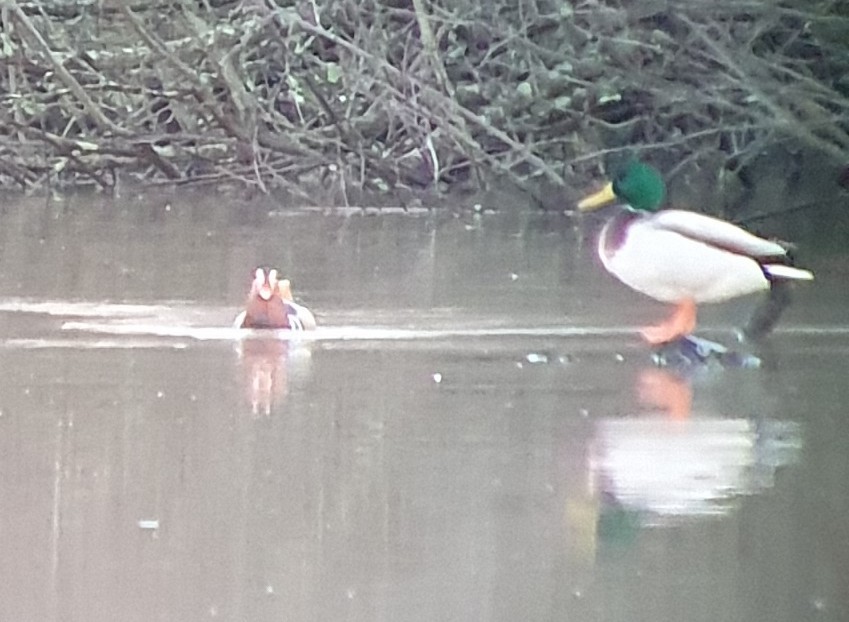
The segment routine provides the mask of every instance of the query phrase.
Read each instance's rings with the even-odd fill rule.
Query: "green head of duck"
[[[657,211],[664,202],[666,191],[665,184],[658,170],[647,164],[634,160],[627,163],[622,171],[617,174],[612,183],[613,192],[617,197],[635,210],[646,211]]]
[[[612,182],[607,184],[603,189],[581,201],[577,207],[582,211],[590,211],[603,206],[617,199],[623,202],[635,210],[653,212],[659,209],[665,200],[666,188],[664,181],[658,170],[651,166],[632,158],[617,171]]]

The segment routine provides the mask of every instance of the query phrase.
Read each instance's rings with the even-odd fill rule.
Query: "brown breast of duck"
[[[241,328],[262,329],[291,329],[289,304],[282,298],[279,283],[277,270],[273,269],[267,270],[257,267],[251,288],[246,301],[244,316],[240,325]]]

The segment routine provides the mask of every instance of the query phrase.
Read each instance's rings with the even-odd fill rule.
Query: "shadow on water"
[[[192,200],[7,206],[0,216],[0,459],[5,512],[0,520],[0,545],[6,553],[0,576],[0,618],[26,620],[338,620],[757,620],[844,619],[849,612],[849,545],[845,408],[849,337],[839,255],[809,258],[819,280],[797,296],[754,370],[695,366],[684,373],[654,366],[633,327],[655,320],[664,310],[620,286],[601,271],[592,256],[592,227],[562,217],[525,214],[460,217],[432,214],[375,218],[317,213],[290,214]],[[318,313],[320,328],[314,335],[256,334],[229,328],[256,264],[277,265],[293,280],[296,295]],[[705,334],[727,344],[752,307],[747,301],[704,311]]]

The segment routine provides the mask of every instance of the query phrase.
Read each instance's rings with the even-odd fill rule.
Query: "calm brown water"
[[[663,308],[629,291],[602,272],[593,256],[592,223],[539,215],[371,217],[303,212],[286,216],[216,198],[185,194],[179,199],[5,203],[0,210],[0,474],[3,511],[0,515],[0,620],[112,621],[117,620],[403,620],[752,621],[846,620],[849,616],[849,322],[847,318],[849,256],[822,244],[800,256],[819,278],[800,290],[757,370],[704,370],[687,379],[653,367],[632,328],[663,315]],[[311,342],[246,338],[229,328],[256,264],[275,265],[292,278],[296,295],[317,313],[322,326]],[[704,333],[730,343],[729,327],[744,320],[751,306],[746,301],[703,312]]]

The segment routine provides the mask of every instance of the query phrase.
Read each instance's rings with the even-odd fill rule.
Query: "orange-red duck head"
[[[242,328],[290,329],[297,330],[313,330],[316,324],[314,316],[308,309],[294,302],[289,279],[279,280],[277,269],[256,268],[250,292],[247,298],[245,311],[236,318],[236,326]]]
[[[251,296],[257,296],[262,300],[268,302],[277,294],[278,288],[278,274],[276,269],[271,269],[266,272],[263,268],[256,268],[254,280],[252,285]]]

